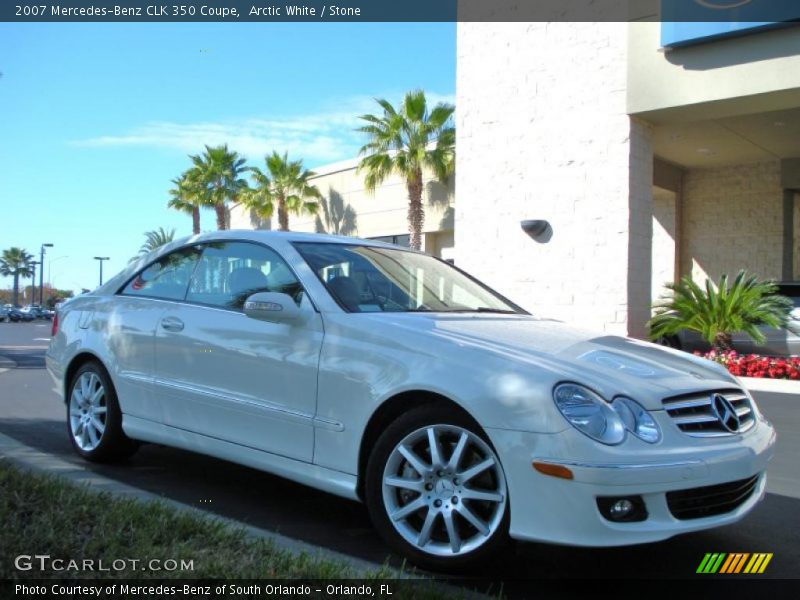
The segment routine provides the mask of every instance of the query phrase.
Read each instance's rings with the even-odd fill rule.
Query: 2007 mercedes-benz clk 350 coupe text
[[[562,323],[533,316],[453,266],[428,255],[377,242],[325,235],[252,231],[226,231],[199,235],[168,245],[133,264],[98,289],[65,303],[55,319],[46,365],[64,392],[69,437],[77,453],[91,461],[107,461],[128,457],[140,442],[154,442],[204,453],[283,476],[338,495],[365,502],[377,529],[394,548],[420,565],[436,569],[462,568],[480,561],[510,538],[589,546],[607,546],[646,542],[739,521],[762,498],[776,434],[738,380],[710,361],[633,339],[582,332]]]

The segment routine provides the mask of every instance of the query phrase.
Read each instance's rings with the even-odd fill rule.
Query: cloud
[[[70,142],[76,147],[145,147],[171,149],[185,153],[199,153],[205,145],[227,144],[231,148],[251,159],[260,158],[273,150],[288,151],[290,156],[301,157],[311,166],[354,157],[363,142],[362,135],[353,130],[360,125],[358,115],[378,111],[373,96],[353,96],[339,101],[315,113],[290,116],[278,119],[251,118],[218,122],[185,123],[162,121],[152,121],[119,134],[105,135]],[[454,102],[454,96],[427,93],[431,106],[438,102]],[[380,96],[397,103],[403,94],[389,94]]]

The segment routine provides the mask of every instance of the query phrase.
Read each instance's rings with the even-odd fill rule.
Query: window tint
[[[124,289],[122,293],[128,295],[135,295],[174,300],[184,300],[190,278],[200,255],[200,251],[196,246],[179,250],[163,257],[139,273]]]
[[[299,305],[302,295],[302,287],[284,260],[272,250],[257,244],[241,242],[207,244],[192,278],[187,297],[187,301],[241,310],[247,297],[258,292],[279,292],[289,294]]]

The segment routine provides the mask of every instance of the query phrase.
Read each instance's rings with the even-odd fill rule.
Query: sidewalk
[[[747,389],[752,392],[766,392],[793,395],[800,397],[800,381],[796,381],[784,379],[753,378],[747,377],[741,377],[739,378]]]

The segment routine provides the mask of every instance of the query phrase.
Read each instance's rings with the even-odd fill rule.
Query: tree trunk
[[[422,202],[422,195],[423,187],[421,170],[418,169],[407,181],[407,187],[409,203],[408,208],[408,220],[410,239],[410,247],[419,251],[422,245],[422,233],[424,222],[424,210]]]
[[[286,205],[285,197],[279,195],[278,200],[278,213],[279,231],[289,231],[289,217]]]
[[[200,232],[200,210],[199,206],[192,206],[192,212],[193,234],[198,235]]]
[[[217,226],[218,230],[223,230],[227,229],[227,214],[226,207],[224,201],[216,204],[215,203],[215,207]]]
[[[732,349],[732,343],[733,343],[731,334],[724,332],[718,332],[715,336],[713,346],[716,351],[720,352],[724,352],[728,351]]]
[[[15,272],[13,280],[13,304],[15,308],[18,305],[19,289],[19,274]]]

